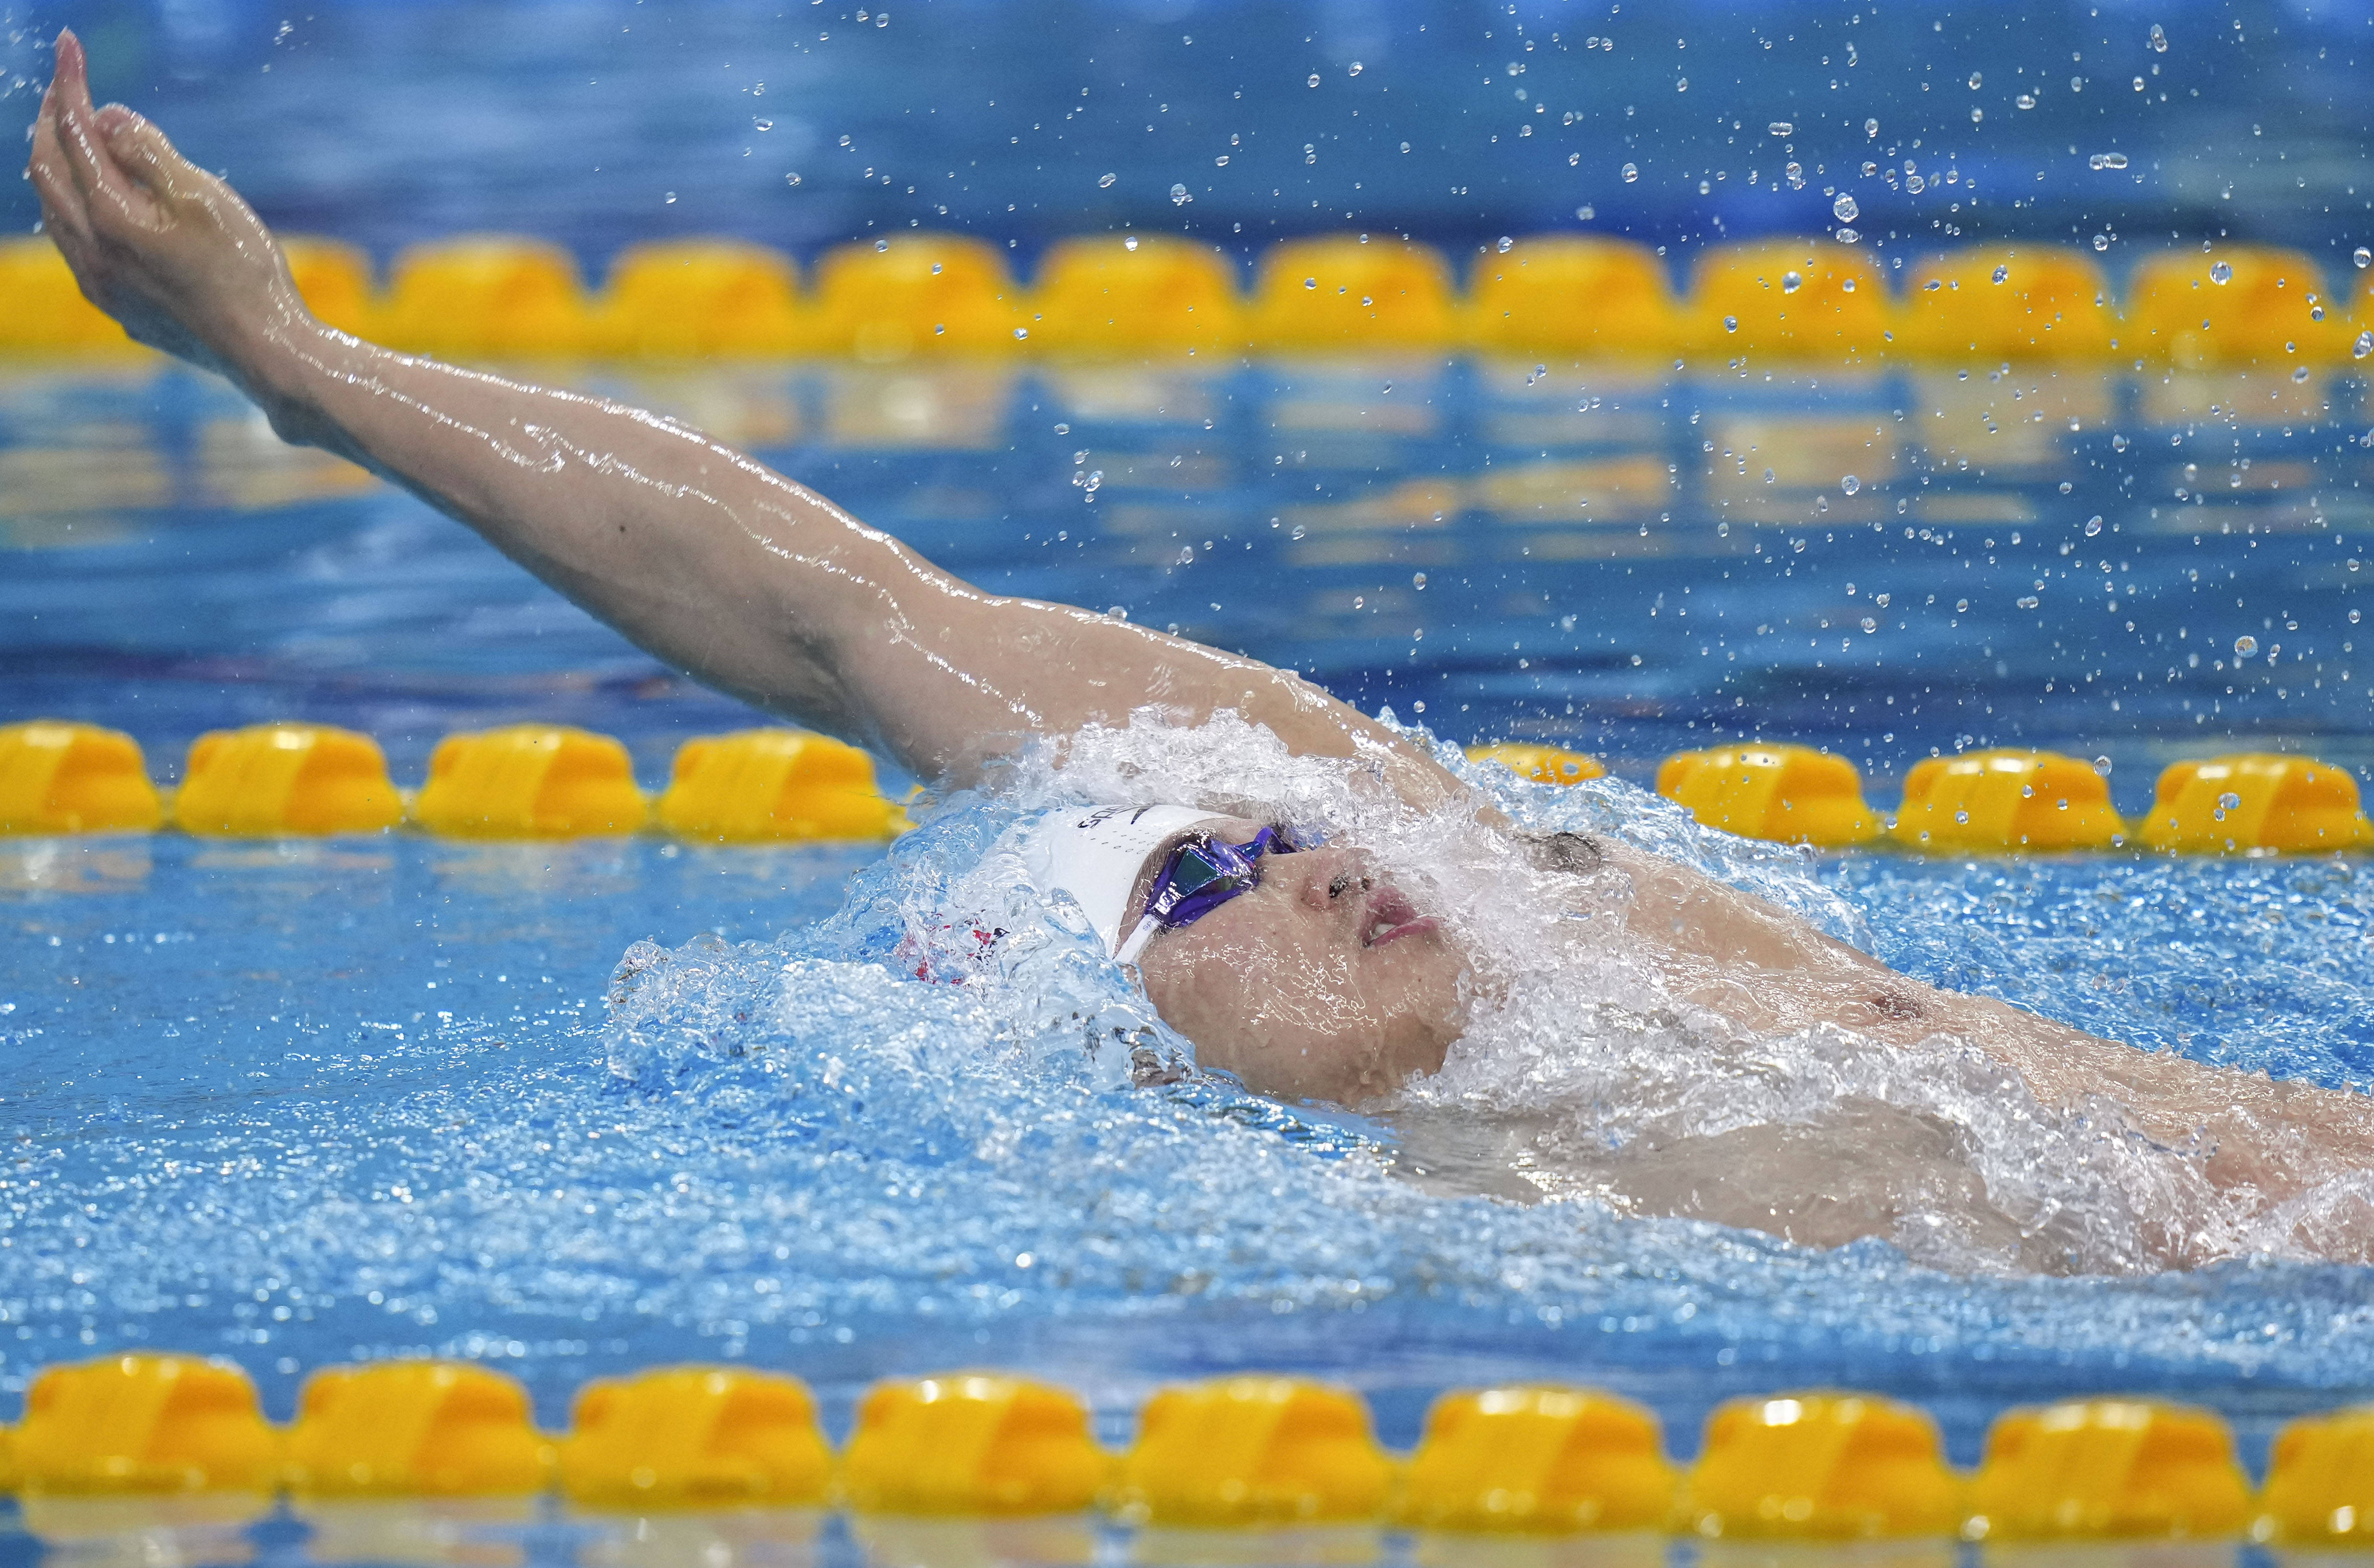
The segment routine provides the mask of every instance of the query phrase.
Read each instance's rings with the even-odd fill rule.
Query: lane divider
[[[2275,1438],[2265,1484],[2254,1493],[2236,1457],[2230,1428],[2215,1412],[2150,1398],[2092,1398],[2007,1410],[1994,1422],[1976,1472],[1953,1470],[1926,1411],[1878,1395],[1818,1389],[1733,1399],[1710,1414],[1695,1464],[1673,1466],[1653,1414],[1600,1389],[1534,1385],[1446,1393],[1430,1409],[1416,1450],[1396,1457],[1377,1444],[1367,1403],[1352,1391],[1300,1378],[1243,1375],[1158,1391],[1140,1410],[1134,1443],[1117,1455],[1094,1443],[1087,1407],[1068,1390],[990,1371],[880,1383],[861,1400],[851,1442],[836,1458],[821,1433],[810,1393],[796,1378],[736,1367],[678,1366],[586,1385],[565,1435],[537,1432],[519,1382],[476,1363],[419,1361],[326,1368],[307,1378],[293,1427],[267,1423],[247,1374],[229,1361],[143,1352],[43,1368],[29,1385],[22,1425],[0,1431],[0,1478],[29,1505],[63,1500],[288,1493],[302,1500],[527,1497],[553,1488],[591,1510],[643,1514],[722,1507],[843,1507],[860,1515],[967,1519],[1089,1515],[1155,1530],[1238,1530],[1310,1526],[1385,1527],[1465,1535],[1648,1532],[1753,1541],[1953,1539],[2002,1542],[2256,1541],[2283,1546],[2374,1547],[2374,1406],[2294,1420]]]
[[[1240,292],[1239,263],[1219,249],[1176,238],[1105,233],[1050,246],[1029,287],[1010,274],[1005,252],[968,234],[912,231],[827,249],[807,276],[788,254],[738,240],[696,239],[629,247],[614,261],[602,291],[589,290],[571,252],[529,236],[466,235],[413,245],[396,256],[381,290],[368,255],[338,241],[299,236],[284,240],[293,275],[308,301],[329,323],[402,349],[463,359],[512,357],[663,358],[834,356],[879,364],[934,355],[1052,354],[1059,357],[1450,350],[1663,359],[1694,354],[1828,363],[2054,361],[2122,367],[2143,357],[2180,368],[2348,366],[2374,319],[2368,290],[2345,275],[2333,285],[2304,252],[2241,244],[2149,254],[2132,271],[2121,308],[2098,263],[2079,250],[2027,242],[1989,242],[1932,256],[1902,271],[1899,299],[1870,253],[1824,238],[1765,240],[1705,248],[1677,297],[1663,261],[1643,244],[1601,236],[1550,232],[1475,254],[1461,292],[1451,256],[1435,248],[1381,236],[1328,235],[1278,241],[1256,258],[1252,289]],[[0,354],[97,357],[140,352],[87,301],[46,238],[0,240]]]
[[[637,786],[628,751],[617,739],[566,726],[529,724],[448,736],[433,750],[426,784],[409,800],[390,779],[382,752],[370,737],[332,726],[282,723],[205,733],[191,746],[181,788],[168,796],[150,784],[136,740],[97,726],[45,719],[0,727],[0,837],[147,831],[168,823],[194,837],[264,837],[377,833],[405,825],[444,837],[526,840],[664,832],[688,841],[723,844],[887,840],[912,827],[905,811],[880,792],[870,755],[829,737],[778,728],[689,739],[676,751],[667,789],[654,800]],[[1907,776],[1901,810],[1886,817],[1866,803],[1859,771],[1846,758],[1799,744],[1751,743],[1675,754],[1660,765],[1655,788],[1708,825],[1752,837],[1837,849],[1880,844],[1950,855],[2141,848],[2168,853],[2326,853],[2374,848],[2374,830],[2348,770],[2296,755],[2239,754],[2174,764],[2162,773],[2153,808],[2136,824],[2120,818],[2094,766],[2058,753],[1992,749],[1922,761]],[[1571,785],[1605,776],[1597,759],[1550,745],[1506,743],[1470,747],[1467,755],[1541,784]]]
[[[36,720],[0,727],[0,837],[151,830],[166,824],[202,837],[284,837],[378,833],[406,825],[443,837],[524,840],[627,835],[656,826],[688,841],[734,843],[887,840],[912,825],[902,808],[881,795],[870,755],[832,738],[787,730],[754,730],[687,741],[676,754],[671,786],[655,802],[636,785],[628,751],[617,739],[571,727],[529,724],[447,736],[434,750],[424,787],[409,798],[392,782],[382,751],[371,737],[332,726],[284,722],[205,733],[191,745],[180,788],[167,795],[149,781],[137,741],[116,731],[67,721]]]

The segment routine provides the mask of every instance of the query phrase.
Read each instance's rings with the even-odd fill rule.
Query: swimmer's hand
[[[33,130],[28,173],[39,195],[45,228],[72,270],[85,297],[119,322],[134,340],[239,380],[257,346],[296,333],[319,333],[266,228],[226,182],[187,162],[155,124],[121,104],[93,107],[83,46],[69,29],[57,37],[54,74]]]

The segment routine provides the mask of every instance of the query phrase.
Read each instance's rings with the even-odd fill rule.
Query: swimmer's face
[[[1437,1071],[1463,1024],[1465,961],[1453,941],[1357,848],[1333,844],[1263,858],[1261,884],[1185,926],[1158,933],[1139,959],[1148,996],[1165,1021],[1194,1043],[1202,1064],[1232,1072],[1257,1092],[1289,1099],[1322,1099],[1354,1106],[1391,1094],[1413,1073]],[[1239,818],[1202,825],[1227,843],[1248,843],[1263,825]],[[1139,910],[1169,845],[1150,856],[1129,907]]]

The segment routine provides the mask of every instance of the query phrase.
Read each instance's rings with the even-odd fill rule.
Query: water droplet
[[[1768,127],[1770,135],[1780,137],[1787,137],[1793,135],[1794,128],[1792,123],[1785,121],[1773,121]]]
[[[1414,589],[1423,591],[1428,585],[1428,577],[1425,572],[1420,571],[1414,574],[1412,581]]]
[[[2209,270],[2210,280],[2215,284],[2222,286],[2229,282],[2233,275],[2233,270],[2229,263],[2221,260],[2214,263]]]
[[[1861,481],[1857,475],[1850,474],[1843,476],[1839,483],[1839,487],[1845,495],[1851,496],[1857,493],[1861,487]]]
[[[2233,648],[2236,658],[2249,658],[2256,653],[2258,646],[2255,637],[2246,634],[2236,638]]]
[[[1315,88],[1320,85],[1321,77],[1317,73],[1311,73],[1307,79],[1307,86]]]
[[[1736,333],[1738,326],[1738,322],[1735,316],[1727,315],[1722,320],[1722,324],[1726,333]]]
[[[1174,183],[1169,192],[1170,200],[1177,205],[1183,205],[1193,199],[1183,183]]]
[[[1115,604],[1108,607],[1106,614],[1110,618],[1125,621],[1129,618],[1125,606]]]
[[[2356,337],[2352,345],[2353,357],[2362,359],[2374,353],[2374,331],[2362,331]]]
[[[1133,234],[1124,237],[1123,241],[1124,251],[1134,252],[1139,246],[1139,238]]]
[[[2090,518],[2085,525],[2084,530],[2086,536],[2092,537],[2099,534],[2103,526],[2103,518],[2098,514]]]
[[[2004,282],[2008,275],[2008,264],[1998,264],[1992,273],[1992,283],[1999,285]]]
[[[1860,208],[1852,194],[1841,193],[1834,201],[1832,208],[1835,217],[1841,223],[1850,223],[1858,218]]]
[[[1106,172],[1099,177],[1098,185],[1099,189],[1109,189],[1117,181],[1117,175],[1112,172]]]
[[[1620,174],[1623,181],[1628,183],[1636,181],[1639,176],[1639,170],[1636,163],[1627,162],[1621,168]]]
[[[1786,294],[1792,294],[1801,288],[1804,281],[1800,274],[1792,270],[1784,273],[1782,278],[1782,291]]]

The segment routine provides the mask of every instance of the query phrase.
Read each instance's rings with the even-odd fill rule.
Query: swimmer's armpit
[[[392,353],[322,325],[305,310],[269,233],[226,183],[187,163],[157,129],[127,110],[90,105],[79,44],[64,33],[29,166],[50,229],[87,295],[145,342],[232,377],[288,439],[335,451],[424,497],[664,661],[766,709],[885,751],[918,775],[961,784],[1032,736],[1066,736],[1094,723],[1122,728],[1149,704],[1189,724],[1228,708],[1270,729],[1299,754],[1373,760],[1396,795],[1423,809],[1460,794],[1456,779],[1397,735],[1289,673],[1074,607],[986,595],[754,460],[644,411]]]

